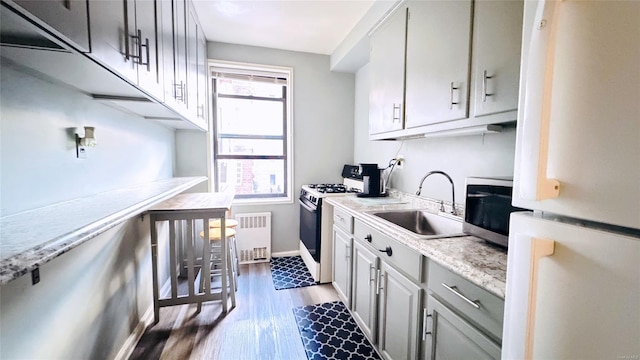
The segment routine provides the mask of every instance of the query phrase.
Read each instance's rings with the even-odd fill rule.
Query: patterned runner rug
[[[317,285],[300,256],[295,256],[293,257],[282,257],[272,258],[270,264],[272,277],[275,289],[277,290]]]
[[[370,360],[378,360],[380,357],[360,329],[344,304],[339,301],[299,307],[293,309],[294,314],[305,350],[309,360],[331,359]]]

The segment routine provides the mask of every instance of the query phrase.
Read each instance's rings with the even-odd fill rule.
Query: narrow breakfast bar
[[[178,195],[152,207],[146,212],[150,215],[154,310],[154,323],[158,323],[160,307],[196,303],[200,306],[202,302],[221,300],[224,312],[228,312],[228,298],[231,297],[231,306],[235,308],[235,281],[229,281],[230,267],[228,235],[225,223],[226,212],[230,210],[234,195],[233,191],[221,193],[190,193]],[[209,222],[214,219],[219,219],[220,275],[221,283],[219,291],[212,291],[212,268],[211,263],[212,243],[204,239],[211,239]],[[160,241],[158,234],[163,232],[159,228],[168,225],[168,243]],[[159,260],[159,247],[168,246],[168,259]],[[164,274],[170,289],[165,290],[160,288]],[[186,277],[186,292],[182,280]]]

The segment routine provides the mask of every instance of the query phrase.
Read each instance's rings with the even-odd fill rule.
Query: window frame
[[[210,191],[215,192],[221,191],[217,171],[217,160],[249,159],[284,160],[284,183],[283,194],[275,196],[270,194],[236,195],[234,203],[257,205],[262,204],[293,203],[293,185],[294,181],[293,166],[293,104],[293,68],[287,67],[213,60],[208,60],[208,75],[210,80],[208,84],[211,103],[210,110],[210,126],[207,134],[208,148],[208,168],[210,180]],[[215,91],[216,77],[219,73],[232,75],[278,78],[284,81],[282,100],[257,96],[246,96],[224,95],[225,98],[236,98],[262,100],[277,101],[283,101],[283,136],[277,138],[283,140],[283,155],[274,156],[270,155],[218,155],[218,122],[217,95]],[[272,136],[250,135],[242,138],[272,139]]]

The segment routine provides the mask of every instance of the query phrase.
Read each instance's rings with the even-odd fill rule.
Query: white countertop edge
[[[505,293],[506,281],[502,281],[463,261],[456,259],[451,259],[445,254],[434,247],[430,246],[423,246],[418,247],[414,246],[410,243],[409,238],[416,242],[427,242],[423,245],[428,245],[428,241],[436,241],[439,239],[429,240],[423,240],[418,236],[410,235],[405,231],[397,230],[394,238],[406,246],[411,248],[447,269],[495,295],[501,299],[505,299]],[[340,203],[340,198],[333,199],[328,197],[326,201],[330,204],[337,207],[362,221],[368,225],[384,233],[389,234],[389,229],[371,215],[366,213],[354,210]],[[395,208],[394,204],[388,205],[381,205],[390,210]],[[480,239],[471,236],[465,236],[460,238]],[[455,261],[455,264],[450,262]]]
[[[0,286],[6,284],[15,279],[26,274],[31,271],[110,229],[119,224],[133,217],[142,213],[152,206],[206,181],[207,177],[168,178],[167,180],[184,180],[185,182],[161,193],[136,203],[115,213],[110,214],[99,220],[77,229],[46,241],[41,244],[4,259],[0,260]]]

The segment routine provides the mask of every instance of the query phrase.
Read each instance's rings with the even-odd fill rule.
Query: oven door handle
[[[301,203],[299,204],[309,211],[314,212],[314,214],[317,210],[318,209],[314,209],[309,206],[299,199],[298,198],[298,202]]]

